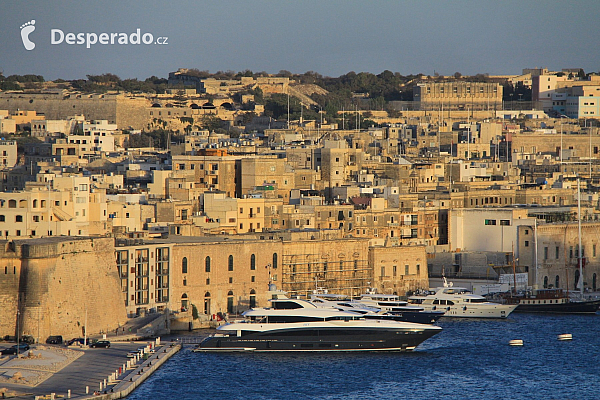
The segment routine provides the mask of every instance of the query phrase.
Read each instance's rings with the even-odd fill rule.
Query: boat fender
[[[434,306],[433,305],[432,310],[436,310],[436,306]]]
[[[463,311],[466,311],[467,309],[467,308],[465,305],[463,308]]]
[[[449,311],[450,309],[449,305],[447,308],[446,306],[446,310]]]

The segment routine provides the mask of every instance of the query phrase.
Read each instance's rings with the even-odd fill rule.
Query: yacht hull
[[[383,314],[377,314],[373,315],[365,314],[365,318],[370,319],[378,319],[400,321],[423,324],[433,324],[440,318],[444,315],[444,312],[438,311],[421,311],[417,312],[390,312]]]
[[[445,311],[443,317],[468,318],[501,318],[499,319],[507,318],[515,309],[517,305],[506,305],[498,304],[493,306],[480,307],[474,306],[462,306],[458,307],[454,306],[446,307],[438,307],[434,306],[430,308],[432,311],[438,310]],[[426,305],[422,304],[422,306],[428,309]]]
[[[374,329],[350,329],[346,330],[322,328],[310,329],[283,329],[257,332],[245,331],[239,336],[235,333],[228,335],[216,335],[206,338],[195,351],[243,351],[266,352],[301,351],[412,351],[422,342],[440,332],[442,330],[436,327],[436,329],[420,330]]]
[[[593,314],[597,312],[600,306],[600,300],[596,300],[594,301],[587,301],[579,302],[573,301],[550,304],[539,304],[539,301],[533,304],[524,304],[523,301],[519,304],[515,311],[521,313],[552,313],[579,314],[577,313],[586,314]]]

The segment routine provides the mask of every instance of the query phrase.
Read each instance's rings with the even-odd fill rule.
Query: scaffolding
[[[329,293],[343,294],[352,297],[357,297],[366,292],[372,281],[373,271],[366,258],[353,257],[352,259],[346,259],[332,260],[316,253],[309,254],[291,254],[282,256],[282,288],[290,294],[308,298],[316,289],[327,289]]]

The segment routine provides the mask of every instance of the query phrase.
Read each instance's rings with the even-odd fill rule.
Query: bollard
[[[105,378],[103,382],[104,383],[104,387],[105,389],[107,385],[107,381]]]
[[[69,389],[67,393],[67,398],[70,399],[71,397],[71,389]]]
[[[85,389],[85,393],[88,394],[89,394],[89,386],[86,386]]]
[[[103,391],[102,390],[103,386],[102,388],[103,383],[101,381],[99,384],[99,391]]]

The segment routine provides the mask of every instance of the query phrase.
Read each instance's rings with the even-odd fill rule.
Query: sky
[[[122,78],[166,77],[179,68],[195,68],[212,72],[231,70],[276,73],[283,70],[299,73],[314,71],[326,76],[336,77],[351,71],[379,73],[388,70],[402,74],[451,75],[458,72],[468,76],[479,73],[500,74],[520,74],[523,68],[545,67],[551,70],[566,68],[582,68],[587,72],[600,71],[600,52],[598,48],[600,4],[598,0],[561,1],[493,0],[462,1],[406,0],[385,1],[369,0],[247,0],[243,1],[157,0],[86,1],[56,0],[0,0],[0,70],[5,75],[41,74],[47,79],[83,79],[88,75],[112,73]],[[152,34],[152,44],[130,44],[131,33],[135,42],[138,28],[141,35]],[[68,33],[83,35],[84,44],[66,44]],[[90,44],[106,32],[108,44]],[[35,48],[26,51],[23,38],[33,43]],[[128,44],[116,44],[123,35],[127,37]],[[122,34],[113,36],[115,44],[110,44],[110,33]]]

